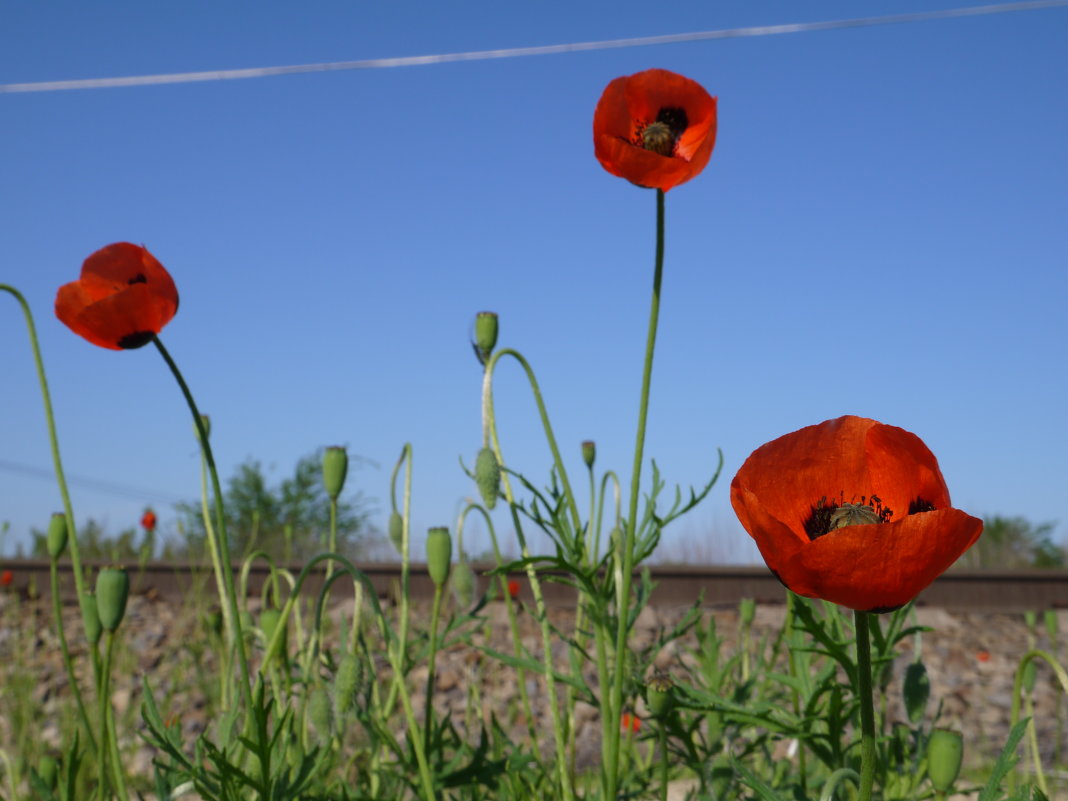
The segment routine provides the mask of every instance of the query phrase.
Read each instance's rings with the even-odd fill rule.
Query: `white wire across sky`
[[[548,55],[735,38],[742,38],[910,23],[1043,9],[1068,6],[1068,0],[1028,0],[1024,2],[1003,3],[893,15],[765,26],[756,26],[653,36],[528,47],[348,61],[132,76],[0,84],[0,93],[23,93],[112,88],[258,78],[319,72],[389,68]]]

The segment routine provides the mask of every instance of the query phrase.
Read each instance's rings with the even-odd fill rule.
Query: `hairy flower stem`
[[[424,725],[424,747],[428,753],[431,748],[431,737],[433,721],[433,703],[436,675],[436,661],[439,642],[438,636],[443,589],[443,585],[436,585],[433,598],[432,605],[429,639],[428,669],[425,696]]]
[[[1017,667],[1014,681],[1010,721],[1010,726],[1015,727],[1020,718],[1020,710],[1024,679],[1028,664],[1035,660],[1042,659],[1051,667],[1065,693],[1068,693],[1068,672],[1049,652],[1038,650],[1029,650],[1021,659]],[[1008,778],[1008,788],[1010,796],[1014,793],[1016,782],[1016,771],[1011,771]],[[1048,793],[1048,789],[1042,786],[1046,784],[1044,776],[1040,770],[1038,776],[1041,791]],[[1030,726],[1034,725],[1032,719]]]
[[[57,638],[60,644],[62,656],[70,685],[74,690],[74,696],[80,719],[86,731],[90,733],[89,740],[92,754],[96,752],[96,741],[91,735],[92,729],[82,697],[77,684],[62,621],[62,601],[60,595],[57,560],[53,558],[50,565],[50,582],[53,606],[53,612],[56,623]]]
[[[858,692],[860,704],[861,722],[861,765],[858,800],[863,801],[871,801],[875,774],[876,744],[869,625],[870,612],[855,611],[855,624],[857,659]]]
[[[29,305],[22,294],[10,285],[0,283],[0,289],[12,295],[22,307],[41,391],[55,474],[63,505],[69,536],[68,540],[76,592],[84,621],[87,590],[85,584],[72,505],[60,454],[54,414],[34,321]],[[79,708],[91,751],[95,754],[97,750],[97,743],[87,717],[79,685],[75,679],[72,661],[68,652],[64,649],[64,660],[72,692]],[[99,660],[93,659],[94,681],[99,684]],[[57,615],[56,622],[61,641],[64,641],[62,617]],[[53,598],[59,597],[53,585]]]
[[[246,709],[252,710],[252,692],[249,667],[234,584],[231,559],[223,505],[223,496],[211,446],[204,422],[190,390],[176,364],[157,335],[152,341],[177,381],[190,410],[198,433],[204,458],[207,463],[212,483],[216,506],[215,510],[218,552],[227,604],[232,621],[235,647],[237,652],[241,674],[240,686]]]
[[[227,642],[227,647],[223,650],[222,669],[219,673],[220,687],[220,708],[225,709],[229,708],[233,679],[231,668],[235,638],[235,632],[232,614],[226,597],[225,586],[214,527],[211,521],[210,509],[208,497],[208,467],[203,451],[201,449],[201,512],[208,548],[212,563]]]
[[[658,324],[663,267],[665,234],[664,191],[657,189],[655,263],[653,285],[639,406],[637,431],[631,480],[629,505],[621,557],[620,586],[613,681],[607,706],[604,710],[603,730],[607,738],[605,799],[616,799],[619,780],[620,715],[622,704],[622,692],[626,663],[625,654],[629,624],[629,613],[641,477],[653,362]]]
[[[111,768],[111,778],[114,785],[114,789],[121,801],[127,801],[128,795],[125,782],[124,771],[119,752],[110,699],[110,676],[115,636],[114,630],[108,630],[105,634],[106,640],[105,653],[98,691],[101,751],[98,755],[98,778],[102,792],[108,792],[103,797],[110,797],[110,791],[105,791],[108,781],[107,766],[110,761]]]

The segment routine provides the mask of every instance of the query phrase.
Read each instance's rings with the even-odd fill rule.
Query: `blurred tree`
[[[300,459],[291,477],[283,480],[275,487],[269,486],[260,461],[250,460],[239,466],[224,488],[224,501],[231,551],[236,559],[261,549],[280,562],[303,561],[326,548],[330,522],[330,504],[322,482],[322,453],[316,452]],[[375,536],[368,525],[369,502],[359,492],[338,498],[338,550],[349,557],[359,558],[374,544]],[[179,529],[184,534],[184,547],[174,548],[174,554],[197,559],[206,558],[205,545],[206,541],[201,501],[178,503]],[[215,521],[215,505],[213,499],[209,505],[211,520]]]
[[[984,531],[975,545],[958,561],[957,566],[967,568],[1022,568],[1027,567],[1062,568],[1068,565],[1068,556],[1063,546],[1055,542],[1051,536],[1055,527],[1053,522],[1034,524],[1022,517],[991,516],[984,519]]]

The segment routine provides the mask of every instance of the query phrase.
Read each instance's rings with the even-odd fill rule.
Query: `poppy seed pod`
[[[961,732],[945,729],[934,729],[929,738],[927,754],[928,760],[928,775],[936,791],[946,793],[951,789],[959,774],[962,762],[963,750],[963,740]]]
[[[486,508],[492,510],[496,505],[500,484],[500,467],[495,454],[491,448],[484,447],[479,452],[476,458],[475,469],[475,480],[481,497]]]
[[[390,516],[388,526],[388,534],[391,541],[395,547],[398,553],[402,553],[403,545],[403,534],[404,522],[402,517],[398,512],[394,511]]]
[[[68,540],[68,530],[66,518],[63,513],[54,513],[51,518],[48,529],[46,542],[49,555],[53,560],[58,559],[62,555],[66,548]]]
[[[494,350],[498,337],[498,315],[493,312],[484,311],[477,314],[475,321],[475,337],[474,346],[476,354],[482,364],[486,363]]]
[[[96,587],[97,610],[101,627],[107,631],[112,632],[116,630],[124,617],[130,586],[129,576],[125,568],[103,568],[97,576]]]
[[[590,440],[586,440],[581,443],[581,451],[583,460],[588,469],[592,469],[596,458],[596,446],[594,441]]]
[[[671,679],[666,675],[658,674],[652,678],[646,686],[646,701],[650,714],[656,718],[661,719],[670,714],[674,705],[674,685]]]
[[[439,587],[445,583],[449,576],[451,565],[451,552],[452,544],[450,532],[447,527],[435,527],[428,530],[426,545],[428,571],[435,586]]]
[[[906,669],[903,684],[903,700],[908,717],[911,723],[916,724],[923,719],[930,694],[930,680],[925,665],[921,662],[911,662]]]
[[[87,641],[94,646],[98,643],[101,636],[102,630],[98,611],[96,595],[92,593],[86,593],[82,609],[83,615],[83,623]]]
[[[325,490],[332,501],[336,501],[341,494],[347,474],[348,462],[347,452],[344,447],[336,446],[327,447],[323,455],[322,474]]]

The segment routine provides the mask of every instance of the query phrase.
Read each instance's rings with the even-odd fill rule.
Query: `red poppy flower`
[[[157,524],[157,519],[153,510],[149,509],[144,512],[144,513],[141,519],[141,526],[148,531],[154,531]]]
[[[0,585],[6,587],[11,585],[13,581],[13,574],[11,570],[4,570],[0,575]]]
[[[625,731],[629,730],[636,733],[640,730],[641,723],[640,718],[629,713],[623,713],[621,717],[621,728]]]
[[[821,598],[861,611],[887,611],[911,601],[980,537],[982,521],[951,507],[949,493],[934,456],[919,438],[905,430],[864,418],[846,416],[793,432],[758,448],[745,462],[731,484],[731,501],[739,520],[756,542],[767,565],[786,586],[802,596]]]
[[[666,191],[695,177],[708,163],[715,143],[717,124],[716,99],[697,83],[681,75],[663,69],[652,69],[613,80],[604,91],[595,110],[593,128],[596,157],[607,171],[640,186]]]
[[[520,590],[520,585],[518,581],[514,580],[510,580],[507,586],[509,594],[513,599],[518,598]]]
[[[79,280],[62,286],[56,295],[55,312],[58,318],[74,332],[96,345],[111,349],[134,349],[148,344],[175,315],[180,300],[172,277],[146,248],[126,242],[121,242],[104,247],[85,259]]]
[[[986,650],[982,650],[976,653],[977,661],[985,663],[990,661],[991,657],[990,653]]]

